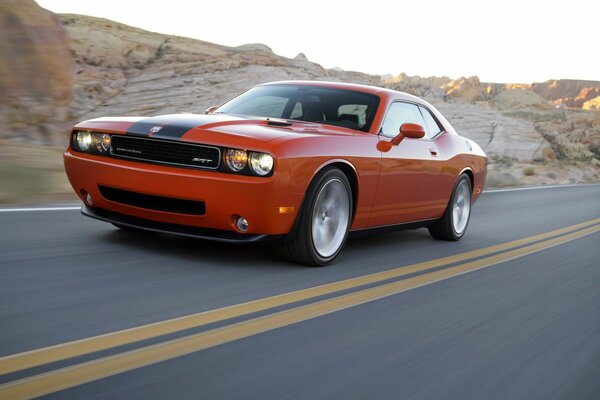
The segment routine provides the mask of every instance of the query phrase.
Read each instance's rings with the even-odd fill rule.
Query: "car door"
[[[390,150],[381,154],[382,159],[378,186],[369,226],[374,227],[437,218],[445,205],[436,194],[436,184],[439,177],[441,165],[437,160],[437,150],[435,142],[432,138],[440,131],[439,126],[432,128],[431,113],[424,118],[419,105],[413,103],[397,101],[391,104],[384,119],[380,133],[380,140],[389,141],[399,133],[400,126],[404,123],[416,123],[424,127],[427,135],[422,139],[414,139],[406,138],[396,146],[392,146]],[[433,124],[437,123],[433,118]]]

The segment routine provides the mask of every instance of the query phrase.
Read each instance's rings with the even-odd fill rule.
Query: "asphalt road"
[[[459,243],[433,241],[425,229],[352,239],[334,265],[324,268],[305,268],[284,262],[271,245],[227,245],[155,234],[138,234],[119,231],[108,224],[85,218],[74,210],[0,212],[0,398],[15,398],[6,389],[20,379],[21,394],[42,393],[53,399],[541,399],[600,399],[600,230],[600,189],[599,185],[484,193],[474,208],[468,232]],[[357,286],[328,290],[314,297],[298,298],[260,310],[256,309],[185,329],[139,336],[136,330],[127,334],[134,339],[61,361],[60,357],[22,369],[14,367],[24,352],[181,317],[326,284],[335,284],[348,278],[359,278]],[[589,221],[593,221],[549,237],[527,238]],[[368,283],[361,277],[385,271],[399,271]],[[494,252],[485,248],[519,239],[527,240]],[[36,378],[49,380],[45,390],[34,385]],[[204,344],[177,344],[197,336]],[[401,268],[419,263],[422,267],[410,271]],[[120,364],[113,364],[123,353],[129,357]],[[436,259],[458,254],[449,262]]]

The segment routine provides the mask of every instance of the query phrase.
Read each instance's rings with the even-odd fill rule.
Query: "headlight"
[[[88,151],[92,142],[92,136],[90,132],[77,132],[76,137],[76,143],[78,148],[82,151]]]
[[[109,134],[94,132],[79,131],[74,134],[73,139],[73,146],[75,150],[95,154],[106,154],[110,152],[111,138]]]
[[[99,153],[108,153],[110,149],[111,139],[110,135],[106,134],[95,134],[94,137],[96,144],[96,148]]]
[[[228,149],[225,154],[225,162],[229,169],[235,172],[239,172],[243,170],[246,166],[248,161],[248,156],[246,151],[242,150],[232,149]]]
[[[253,172],[260,176],[264,176],[270,173],[273,167],[273,158],[271,155],[263,153],[253,152],[250,157],[250,166]]]

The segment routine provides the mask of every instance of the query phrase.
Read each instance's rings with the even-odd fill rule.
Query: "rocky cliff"
[[[61,18],[70,39],[70,46],[74,61],[75,89],[73,112],[79,120],[107,114],[140,114],[145,115],[178,112],[202,112],[211,105],[220,104],[236,94],[256,84],[269,81],[290,79],[343,80],[369,84],[380,84],[380,77],[365,74],[329,71],[299,55],[292,60],[273,53],[269,47],[261,44],[249,44],[237,47],[228,47],[186,38],[152,33],[114,22],[97,18],[62,14]]]
[[[587,81],[563,79],[559,80],[552,80],[541,83],[536,83],[531,85],[531,90],[546,99],[551,101],[556,104],[574,108],[581,108],[588,101],[600,96],[600,82],[596,81]]]
[[[21,137],[25,136],[29,141],[49,141],[55,134],[57,125],[64,127],[64,123],[70,119],[70,106],[72,98],[73,84],[72,64],[66,33],[58,16],[41,8],[32,0],[3,0],[0,4],[0,93],[0,126],[1,136],[16,136],[15,131]]]

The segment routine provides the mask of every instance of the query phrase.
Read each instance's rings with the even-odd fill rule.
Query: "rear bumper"
[[[286,235],[291,229],[302,200],[303,194],[293,193],[288,172],[280,169],[272,176],[267,178],[229,174],[214,171],[196,170],[141,163],[76,153],[67,150],[64,154],[65,169],[70,182],[76,193],[85,201],[85,194],[90,194],[93,200],[92,208],[143,220],[174,225],[237,233],[241,235]],[[203,202],[206,210],[200,215],[161,211],[109,200],[100,193],[99,185],[148,195]],[[237,231],[235,224],[236,216],[242,216],[249,221],[249,230],[242,234]],[[280,207],[293,207],[293,213],[285,214],[280,213]],[[155,229],[161,231],[169,231],[169,229]],[[190,236],[204,236],[199,233]],[[140,227],[133,222],[133,226]]]
[[[122,226],[140,229],[155,232],[172,234],[181,236],[198,238],[208,240],[232,243],[247,243],[256,242],[265,239],[268,235],[260,234],[243,234],[229,231],[225,231],[159,222],[148,220],[97,208],[88,206],[84,204],[81,209],[81,213],[88,217]]]

